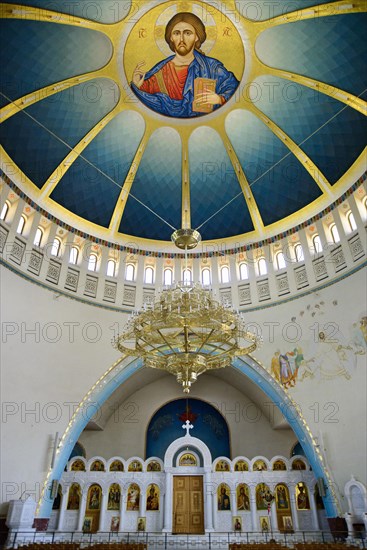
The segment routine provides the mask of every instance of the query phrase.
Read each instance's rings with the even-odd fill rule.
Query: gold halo
[[[173,53],[165,40],[165,29],[167,24],[174,15],[183,11],[182,2],[180,3],[173,4],[164,10],[158,17],[155,25],[154,34],[155,41],[158,48],[166,57],[172,55]],[[201,47],[202,50],[207,56],[214,46],[217,38],[217,26],[213,16],[209,13],[204,5],[200,5],[196,3],[191,4],[191,7],[187,2],[185,11],[190,12],[199,17],[204,22],[207,34],[207,38]]]
[[[131,81],[132,75],[137,63],[144,61],[143,71],[148,71],[165,57],[174,55],[164,38],[166,24],[174,14],[182,10],[182,3],[175,0],[163,5],[155,6],[143,15],[133,26],[124,44],[123,57],[123,68],[127,82]],[[201,48],[206,55],[211,50],[211,55],[221,61],[227,69],[235,74],[237,80],[241,81],[245,66],[245,54],[242,39],[235,25],[230,19],[217,9],[210,5],[210,13],[206,4],[198,2],[185,2],[186,11],[190,11],[201,18],[206,27],[207,39]]]

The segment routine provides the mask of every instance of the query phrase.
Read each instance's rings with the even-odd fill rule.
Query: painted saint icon
[[[178,12],[168,22],[165,29],[165,40],[174,54],[159,62],[146,73],[146,62],[142,59],[136,66],[132,75],[131,86],[136,96],[148,107],[161,114],[172,117],[185,118],[200,116],[218,109],[232,97],[238,86],[239,82],[233,73],[227,70],[225,66],[216,58],[205,55],[201,48],[207,37],[206,28],[202,20],[192,12]]]

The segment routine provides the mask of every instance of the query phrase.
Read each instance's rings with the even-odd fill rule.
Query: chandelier
[[[189,393],[192,385],[203,372],[228,367],[234,357],[247,354],[255,350],[257,346],[257,337],[246,330],[242,319],[238,313],[216,301],[209,289],[191,281],[185,281],[174,284],[162,291],[154,303],[146,304],[143,310],[132,314],[127,324],[113,344],[120,352],[142,358],[146,367],[163,370],[174,375],[185,393]],[[183,229],[175,232],[172,237],[178,248],[194,248],[200,239],[199,233],[191,229]]]

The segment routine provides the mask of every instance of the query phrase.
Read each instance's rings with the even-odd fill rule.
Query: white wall
[[[60,297],[23,279],[1,267],[1,312],[2,331],[1,374],[2,423],[1,430],[1,502],[20,497],[23,492],[38,494],[51,459],[53,440],[57,431],[62,434],[69,420],[72,403],[78,403],[96,380],[119,356],[110,344],[118,323],[122,327],[126,318],[123,314],[116,313]],[[247,313],[246,320],[257,323],[263,331],[264,345],[254,354],[268,369],[276,349],[284,353],[300,345],[311,369],[323,363],[323,376],[318,369],[312,378],[299,379],[289,393],[299,403],[313,433],[322,432],[326,449],[326,457],[338,486],[342,488],[352,473],[365,484],[366,414],[366,350],[356,344],[360,316],[366,313],[365,274],[360,271],[346,279],[321,291],[279,306]],[[110,420],[104,432],[85,433],[82,438],[90,455],[98,449],[106,456],[115,453],[124,455],[143,454],[145,429],[150,417],[159,406],[168,400],[183,395],[173,378],[143,387],[128,397],[139,403],[139,429],[126,423],[122,427]],[[237,423],[227,414],[231,432],[232,454],[286,454],[293,439],[288,431],[272,430],[265,419],[253,426],[243,421]],[[247,397],[231,386],[209,375],[194,385],[192,395],[208,401],[238,400],[246,401]],[[314,334],[325,328],[326,323],[335,323],[335,343],[325,345],[314,341]],[[289,323],[301,326],[302,335],[299,342],[288,342],[293,330]],[[76,323],[74,339],[70,337],[70,323]],[[274,338],[267,323],[280,323],[274,329]],[[341,364],[348,375],[336,374]],[[2,503],[0,513],[5,515],[7,506]],[[26,331],[36,328],[36,335]],[[333,376],[325,380],[325,373]],[[248,433],[249,447],[245,442]]]
[[[258,405],[253,403],[249,398],[234,387],[213,376],[203,374],[193,386],[190,397],[201,399],[215,405],[225,418],[229,427],[232,458],[242,455],[251,458],[258,455],[263,455],[269,458],[279,454],[288,457],[292,446],[295,442],[296,438],[292,430],[274,430],[260,409]],[[86,450],[88,458],[98,455],[102,455],[106,458],[121,456],[126,459],[132,456],[138,456],[145,459],[145,446],[146,432],[150,419],[159,408],[169,401],[183,398],[183,392],[173,376],[167,376],[142,388],[133,394],[119,406],[117,414],[112,414],[103,432],[93,431],[84,431],[80,439]],[[195,437],[195,427],[191,433]],[[129,417],[126,421],[127,411]],[[186,434],[183,429],[182,435]]]

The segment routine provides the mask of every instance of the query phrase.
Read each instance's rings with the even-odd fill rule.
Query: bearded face
[[[181,22],[176,24],[172,30],[170,40],[174,50],[178,55],[184,56],[190,53],[194,48],[195,44],[198,39],[196,32],[193,26],[185,22]]]

